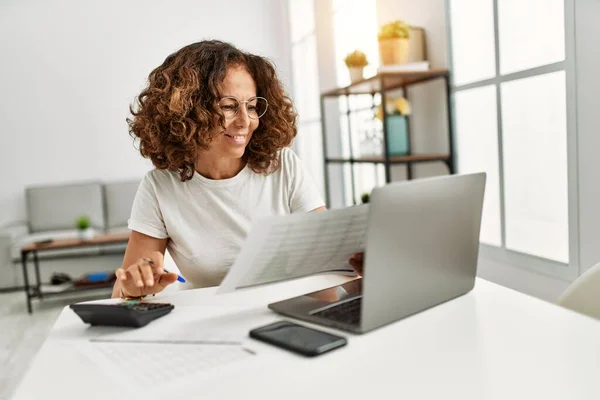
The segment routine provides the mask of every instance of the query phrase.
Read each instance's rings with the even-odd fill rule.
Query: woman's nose
[[[245,127],[249,125],[250,120],[246,106],[242,105],[240,105],[238,112],[236,116],[236,123],[240,124],[244,124],[241,126]]]

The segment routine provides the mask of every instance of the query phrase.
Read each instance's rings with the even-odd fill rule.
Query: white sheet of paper
[[[238,345],[209,345],[175,344],[121,343],[89,343],[79,344],[79,351],[110,379],[110,384],[117,384],[129,396],[146,397],[147,391],[156,396],[162,393],[167,393],[171,389],[190,382],[197,384],[204,380],[209,380],[227,372],[241,362],[250,361],[258,356]]]
[[[366,235],[368,211],[368,205],[360,205],[341,209],[330,210],[323,212],[303,213],[263,218],[254,222],[242,249],[236,260],[218,289],[216,293],[227,293],[240,288],[269,283],[327,272],[337,272],[347,274],[355,273],[347,261],[353,254],[364,250]]]
[[[241,345],[248,337],[248,331],[257,324],[272,322],[273,316],[265,309],[234,307],[226,307],[197,306],[193,307],[177,307],[169,314],[153,321],[144,327],[113,333],[108,333],[92,337],[89,341],[101,343],[145,343],[168,344],[186,344]]]

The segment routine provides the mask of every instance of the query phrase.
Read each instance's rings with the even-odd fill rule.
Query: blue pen
[[[177,281],[184,283],[187,281],[183,278],[183,277],[178,274],[177,275]],[[166,273],[170,273],[170,272],[163,268],[163,269]]]
[[[152,259],[148,258],[143,258],[144,262],[145,261],[152,266],[154,266],[154,263]],[[178,274],[177,275],[177,281],[184,283],[187,281],[183,278],[183,277]],[[169,273],[170,273],[169,271],[163,268],[164,272]]]

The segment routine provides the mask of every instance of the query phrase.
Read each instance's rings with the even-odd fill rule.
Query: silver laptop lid
[[[426,309],[466,293],[473,288],[476,275],[482,209],[486,176],[484,172],[475,174],[453,175],[393,183],[374,189],[371,195],[369,210],[369,222],[365,252],[361,330],[367,331]]]

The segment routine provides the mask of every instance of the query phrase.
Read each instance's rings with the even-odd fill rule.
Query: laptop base
[[[362,277],[340,285],[277,302],[268,305],[269,309],[286,316],[313,323],[355,333],[362,333],[360,326],[360,310],[355,310],[362,297]],[[356,317],[350,317],[346,323],[341,317],[342,313],[333,313],[335,307],[345,308],[346,313],[349,309],[344,306],[351,306],[353,312],[359,311],[358,322]]]

